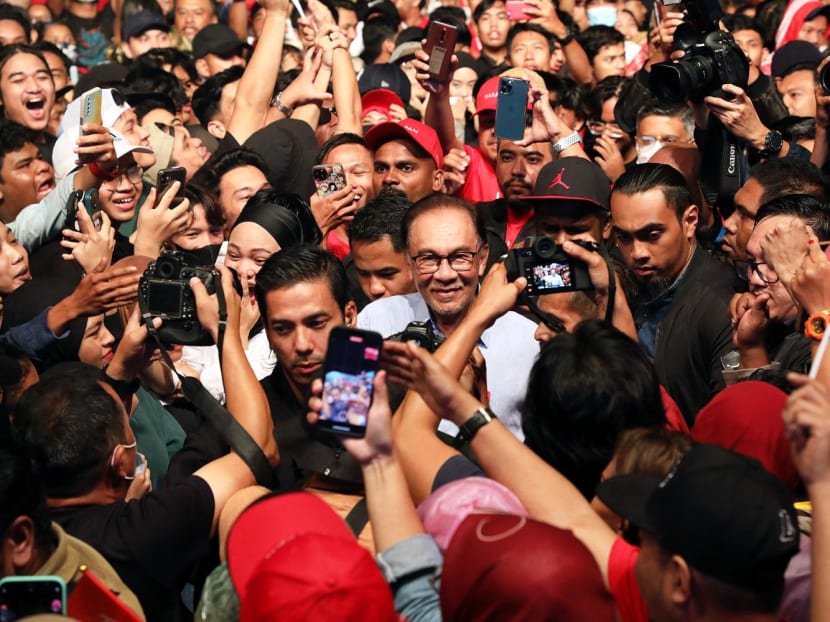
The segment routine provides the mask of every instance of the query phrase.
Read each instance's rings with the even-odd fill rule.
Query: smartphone
[[[102,92],[99,87],[95,87],[85,94],[81,103],[80,120],[81,127],[85,124],[102,124]],[[79,155],[78,161],[83,164],[90,161],[89,156]]]
[[[379,333],[345,327],[335,327],[330,334],[325,362],[324,383],[322,399],[323,404],[317,426],[321,429],[327,430],[340,435],[352,437],[364,437],[373,395],[373,381],[379,366],[382,346],[382,337]]]
[[[183,167],[171,167],[160,170],[157,176],[157,180],[156,184],[157,190],[157,199],[165,194],[174,181],[180,181],[180,186],[175,196],[175,200],[170,205],[171,209],[177,206],[180,201],[185,199],[185,192],[186,169]]]
[[[455,26],[436,21],[431,21],[428,29],[427,40],[423,50],[429,55],[428,72],[433,80],[443,82],[449,80],[450,65],[459,33]]]
[[[539,16],[525,13],[525,7],[536,8],[528,4],[522,0],[507,0],[505,3],[505,7],[508,20],[515,21],[522,21],[534,19]]]
[[[499,81],[495,126],[495,136],[510,140],[521,140],[524,135],[526,114],[529,90],[529,85],[527,81],[517,78],[501,77]]]
[[[319,196],[324,197],[343,189],[346,185],[346,180],[342,164],[338,163],[334,163],[329,165],[316,165],[312,167],[312,177],[316,186]]]
[[[66,585],[62,577],[45,575],[43,576],[11,576],[0,579],[0,622],[10,622],[38,614],[66,614]]]
[[[82,575],[73,588],[67,602],[67,612],[70,617],[79,620],[111,620],[121,622],[140,622],[140,618],[88,568],[81,566]]]

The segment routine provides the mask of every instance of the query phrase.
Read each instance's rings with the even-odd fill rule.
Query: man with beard
[[[721,357],[730,351],[732,332],[727,310],[732,290],[732,272],[727,266],[718,262],[696,243],[695,234],[699,208],[691,202],[691,196],[683,176],[670,166],[659,164],[642,164],[631,168],[616,181],[611,197],[611,216],[616,243],[625,262],[640,286],[636,299],[632,301],[640,344],[654,360],[660,381],[677,403],[690,426],[700,408],[723,386]]]
[[[537,177],[542,167],[551,162],[552,156],[549,143],[532,143],[524,147],[511,140],[499,139],[495,170],[502,196],[494,201],[478,203],[477,207],[485,223],[492,255],[497,258],[501,253],[502,248],[509,249],[518,241],[535,234],[533,219],[534,212],[532,204],[522,201],[523,197],[532,194]]]

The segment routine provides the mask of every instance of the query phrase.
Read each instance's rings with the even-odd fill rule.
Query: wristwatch
[[[271,100],[271,105],[275,107],[283,114],[287,117],[293,113],[293,109],[285,105],[281,100],[282,91],[280,92]]]
[[[578,143],[582,143],[582,138],[578,132],[574,132],[574,133],[562,139],[553,144],[552,148],[554,153],[558,154],[570,147]]]
[[[456,438],[456,446],[459,447],[471,442],[474,437],[480,428],[497,418],[495,414],[488,408],[483,407],[476,410],[472,417],[460,426],[458,434]]]
[[[806,337],[818,340],[821,340],[827,328],[830,311],[824,309],[823,311],[810,315],[805,322],[804,329],[804,333]]]
[[[570,25],[566,25],[566,32],[565,36],[561,38],[557,37],[554,37],[555,41],[560,44],[560,46],[564,47],[573,41],[579,30],[575,23]]]
[[[775,130],[770,130],[765,137],[763,149],[759,150],[760,157],[767,158],[778,154],[781,150],[783,146],[783,137],[781,133]]]

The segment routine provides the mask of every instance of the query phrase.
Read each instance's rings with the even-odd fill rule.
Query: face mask
[[[588,19],[590,26],[604,25],[605,26],[614,27],[617,17],[617,9],[613,6],[600,6],[587,9]]]
[[[61,52],[74,64],[77,62],[77,45],[70,43],[61,43],[56,45]]]
[[[664,146],[661,142],[655,140],[653,143],[641,146],[640,143],[636,144],[637,158],[636,163],[641,164],[649,162],[652,157]]]

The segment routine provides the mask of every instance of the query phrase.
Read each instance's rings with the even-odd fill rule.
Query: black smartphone
[[[455,26],[436,21],[431,21],[429,27],[424,51],[429,55],[429,63],[428,72],[432,79],[443,83],[449,80],[450,63],[458,37],[458,32]]]
[[[66,614],[66,585],[61,577],[45,575],[43,576],[21,576],[7,577],[0,580],[0,622],[10,622],[38,614]]]
[[[382,337],[379,333],[346,327],[335,327],[330,334],[325,362],[324,383],[322,399],[323,403],[317,427],[343,436],[356,437],[364,437],[373,395],[373,382],[379,366],[382,346]]]
[[[156,185],[157,191],[157,199],[160,199],[167,191],[174,181],[180,181],[180,186],[175,196],[175,201],[170,204],[171,209],[176,206],[180,201],[185,199],[186,168],[182,167],[171,167],[160,170],[157,176],[157,181]]]
[[[495,135],[500,138],[511,140],[520,140],[524,137],[526,115],[529,90],[529,82],[519,78],[502,77],[499,79],[495,127]]]

